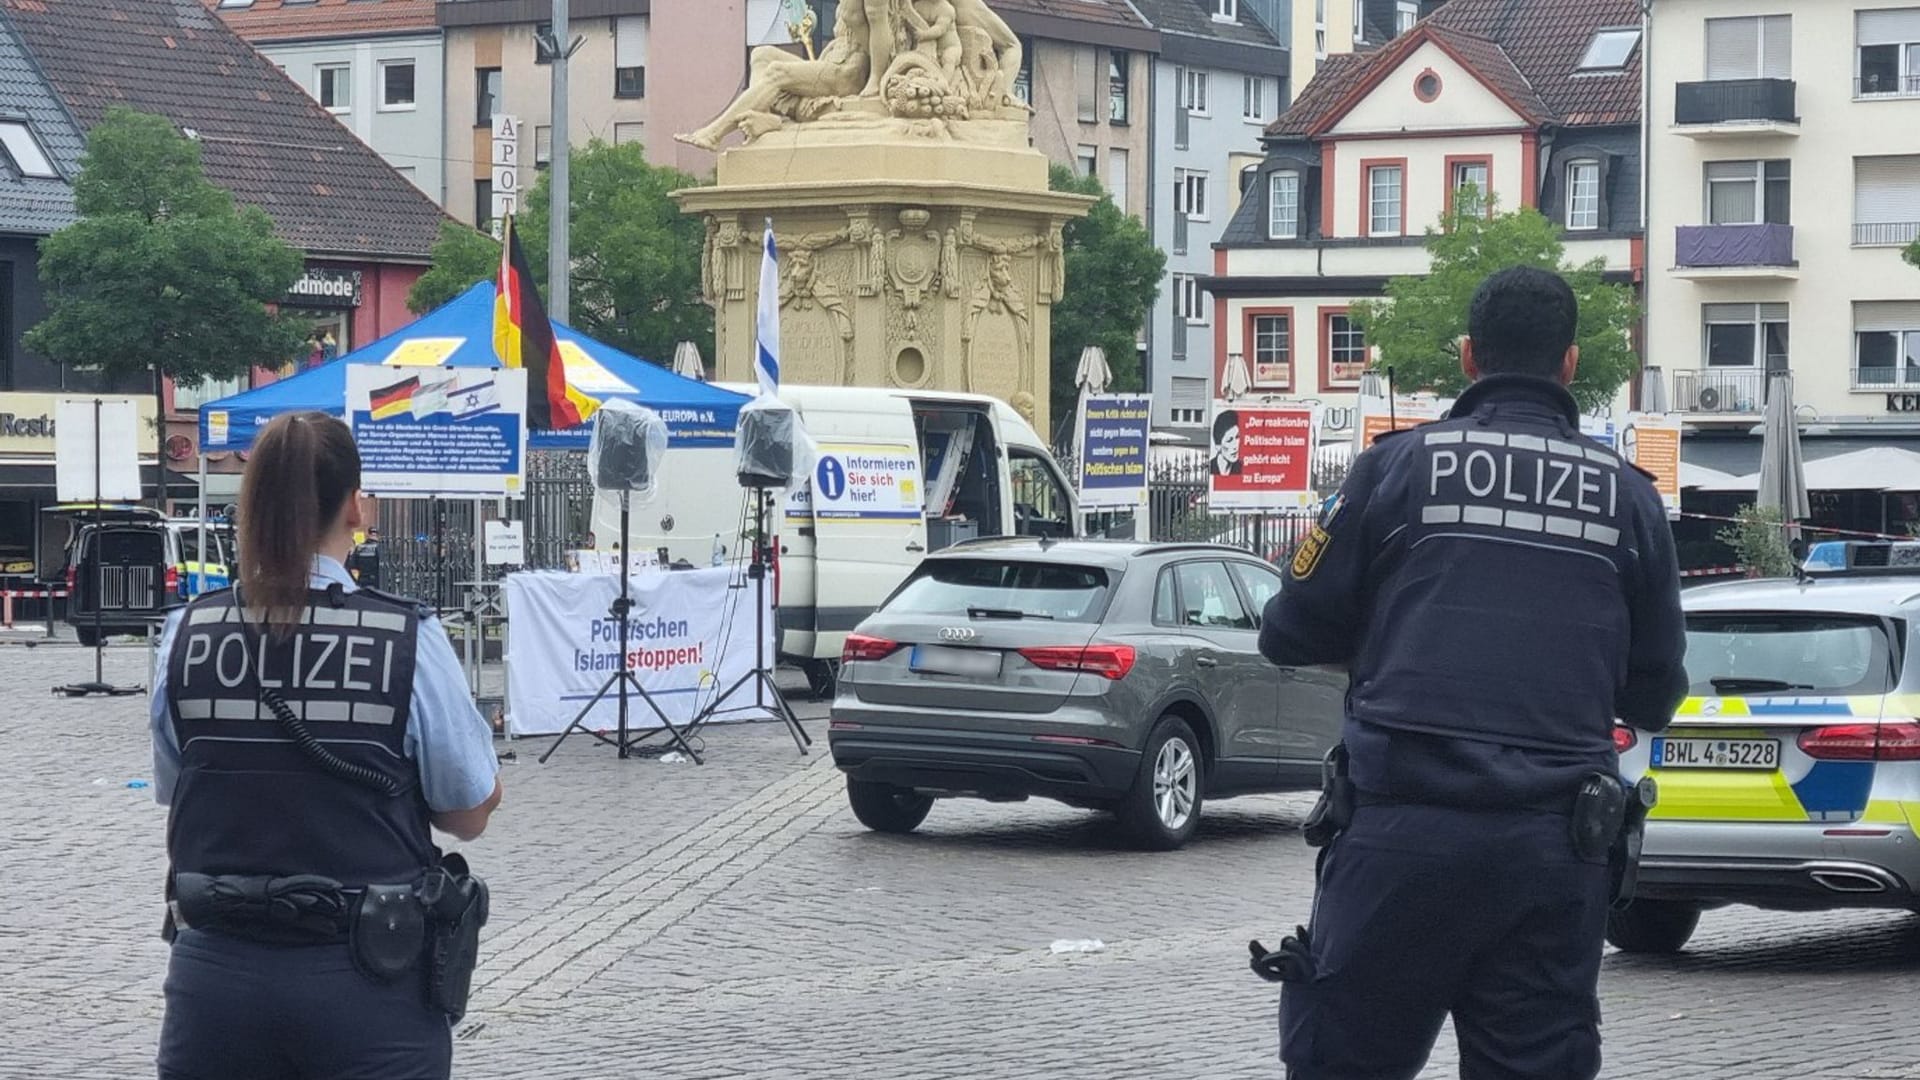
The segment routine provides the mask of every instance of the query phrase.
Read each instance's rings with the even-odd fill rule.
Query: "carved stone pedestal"
[[[771,218],[779,251],[782,379],[795,384],[891,387],[983,393],[1007,401],[1047,434],[1050,307],[1064,292],[1063,227],[1086,212],[1091,200],[1046,190],[1046,158],[1025,146],[1023,121],[1005,131],[961,130],[982,138],[910,137],[849,124],[795,125],[721,154],[715,186],[677,192],[683,211],[702,216],[708,233],[702,274],[706,297],[716,310],[716,370],[721,380],[751,383],[762,231]]]

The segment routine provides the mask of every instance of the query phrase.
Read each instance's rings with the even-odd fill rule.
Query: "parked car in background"
[[[909,832],[924,820],[936,798],[960,796],[1012,802],[1036,796],[1115,813],[1142,847],[1177,848],[1192,836],[1206,800],[1252,793],[1318,789],[1320,762],[1339,736],[1347,677],[1321,669],[1280,669],[1268,663],[1256,649],[1260,612],[1282,584],[1275,568],[1245,551],[1216,545],[995,537],[963,543],[927,556],[889,598],[847,638],[828,734],[858,820],[881,832]]]
[[[1608,940],[1625,951],[1670,952],[1684,947],[1705,908],[1736,903],[1801,912],[1840,908],[1920,908],[1920,651],[1911,647],[1920,628],[1920,550],[1902,543],[1817,544],[1798,578],[1730,582],[1697,587],[1684,593],[1691,690],[1669,730],[1652,737],[1617,730],[1623,773],[1632,779],[1651,774],[1659,784],[1659,801],[1648,821],[1636,900],[1610,917]]]
[[[99,506],[66,504],[49,510],[73,518],[73,531],[67,545],[66,581],[68,593],[67,620],[83,644],[94,645],[100,638],[123,634],[143,634],[170,609],[204,592],[228,587],[234,565],[232,528],[223,522],[168,518],[152,508],[128,505]],[[204,534],[206,551],[200,549]]]

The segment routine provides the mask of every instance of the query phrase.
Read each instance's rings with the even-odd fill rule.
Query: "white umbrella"
[[[1253,381],[1243,356],[1239,354],[1229,354],[1219,392],[1223,399],[1231,401],[1247,395],[1252,389]]]
[[[1103,349],[1097,346],[1089,345],[1084,348],[1078,362],[1074,384],[1080,389],[1083,400],[1086,395],[1104,393],[1112,382],[1112,374]]]
[[[1756,504],[1761,507],[1772,507],[1779,510],[1792,536],[1794,524],[1810,516],[1808,489],[1793,402],[1791,373],[1777,371],[1772,376],[1767,396],[1762,433],[1761,467],[1758,475]]]
[[[697,346],[692,341],[682,341],[676,347],[672,368],[675,374],[702,382],[707,381],[707,376],[703,360]]]
[[[1669,410],[1668,386],[1662,370],[1659,366],[1644,367],[1641,375],[1639,411],[1652,414],[1666,414]]]
[[[1881,446],[1854,451],[1806,463],[1803,472],[1806,490],[1829,492],[1852,491],[1884,491],[1903,492],[1920,491],[1920,453],[1892,447]]]
[[[1681,488],[1712,492],[1751,492],[1757,489],[1757,477],[1736,475],[1682,461],[1679,467]]]

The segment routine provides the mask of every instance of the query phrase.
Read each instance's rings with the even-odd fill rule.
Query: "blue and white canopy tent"
[[[345,417],[347,365],[501,367],[493,345],[495,282],[481,281],[453,300],[394,333],[322,365],[262,387],[203,405],[199,411],[200,477],[199,518],[206,522],[206,451],[246,451],[273,417],[289,412],[314,411]],[[553,326],[570,385],[598,400],[623,399],[656,411],[669,426],[671,448],[727,447],[733,444],[740,409],[748,397],[683,376],[605,345],[556,322]],[[591,423],[566,430],[530,431],[530,450],[587,450],[591,433]]]
[[[501,367],[492,342],[495,283],[483,280],[453,300],[398,331],[325,364],[271,384],[204,405],[199,412],[199,446],[210,451],[245,451],[273,417],[295,411],[318,411],[344,417],[347,365]],[[712,447],[732,445],[739,410],[749,399],[714,385],[683,377],[665,368],[631,356],[555,322],[555,329],[570,384],[594,399],[622,398],[656,411],[670,427],[671,447]],[[530,432],[531,449],[585,451],[590,440],[590,424],[568,430]]]

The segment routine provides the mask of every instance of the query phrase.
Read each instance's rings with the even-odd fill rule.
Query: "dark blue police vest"
[[[437,859],[416,766],[405,754],[419,615],[413,605],[364,590],[349,592],[311,592],[309,612],[295,632],[283,639],[264,634],[257,619],[241,623],[232,592],[211,593],[189,605],[166,659],[169,707],[184,765],[172,799],[167,841],[174,871],[210,874],[323,875],[350,885],[409,882]],[[313,735],[339,758],[395,779],[401,794],[391,797],[362,784],[333,776],[299,750],[287,729],[259,699],[261,687],[274,687]]]
[[[1645,511],[1648,481],[1609,449],[1579,434],[1569,415],[1573,402],[1495,384],[1462,395],[1471,412],[1403,433],[1392,440],[1392,470],[1401,499],[1387,515],[1387,527],[1398,528],[1377,581],[1370,633],[1356,662],[1349,706],[1352,718],[1386,727],[1536,749],[1592,753],[1610,752],[1615,692],[1625,683],[1636,515]]]

